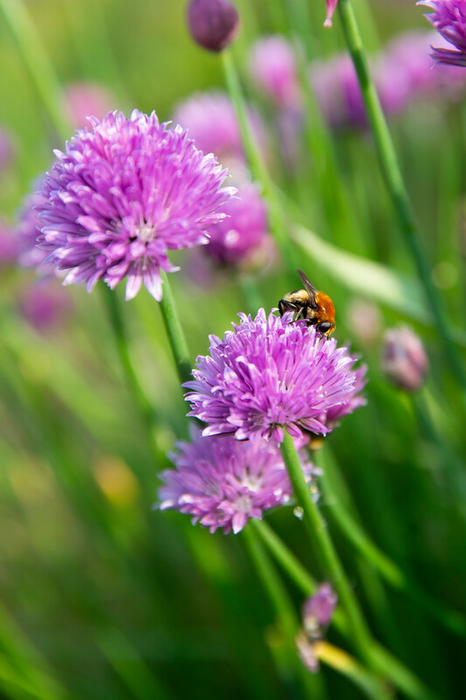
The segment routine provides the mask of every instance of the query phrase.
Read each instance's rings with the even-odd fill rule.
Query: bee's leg
[[[296,312],[297,308],[295,304],[284,300],[285,299],[281,299],[278,303],[278,306],[279,312],[281,316],[287,311],[292,311]]]

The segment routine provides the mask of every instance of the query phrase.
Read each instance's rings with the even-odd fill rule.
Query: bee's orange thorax
[[[317,313],[319,322],[328,321],[334,323],[335,317],[335,312],[334,305],[332,301],[328,295],[324,293],[319,291],[316,295],[315,299],[318,306],[318,311]]]

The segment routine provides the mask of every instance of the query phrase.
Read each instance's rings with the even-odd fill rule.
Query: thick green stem
[[[444,343],[445,349],[451,368],[464,388],[466,388],[466,371],[459,355],[451,333],[452,324],[450,323],[442,300],[437,289],[433,283],[428,263],[417,237],[417,228],[409,197],[398,162],[394,146],[369,68],[358,26],[351,2],[351,0],[339,0],[338,7],[346,43],[354,64],[374,140],[383,177],[394,207],[400,228],[408,248],[416,264],[419,277],[424,287],[429,307],[432,311],[440,336]]]
[[[182,384],[192,379],[191,372],[192,367],[189,355],[187,343],[185,337],[179,318],[170,285],[166,274],[162,272],[161,274],[163,282],[163,295],[160,306],[166,330],[179,379]]]
[[[298,455],[291,436],[286,433],[281,447],[281,451],[298,504],[302,507],[305,522],[308,528],[312,542],[317,548],[324,569],[334,585],[349,622],[349,631],[361,655],[374,670],[383,673],[409,697],[413,700],[434,700],[437,696],[428,689],[407,669],[397,659],[375,642],[366,624],[357,601],[354,596],[327,529],[326,523],[313,499],[303,473]]]
[[[348,617],[356,645],[364,658],[368,658],[368,647],[371,643],[370,635],[363,618],[358,604],[355,599],[339,559],[328,532],[327,526],[314,500],[304,476],[300,462],[292,437],[287,432],[280,448],[298,503],[303,509],[304,519],[307,526],[313,543],[317,549],[323,568],[330,577]]]
[[[255,528],[250,525],[255,521],[251,521],[243,531],[243,535],[246,545],[259,577],[273,607],[278,620],[283,630],[284,646],[278,660],[282,677],[289,687],[290,695],[300,695],[298,684],[302,686],[306,696],[315,700],[322,700],[325,696],[321,677],[309,674],[304,668],[298,657],[295,647],[295,640],[299,627],[298,616],[289,595],[270,558],[262,545]]]
[[[248,117],[247,110],[240,83],[230,50],[226,49],[221,53],[226,83],[236,114],[241,135],[246,158],[253,177],[262,188],[263,194],[267,204],[271,232],[286,262],[288,271],[294,273],[299,265],[297,256],[288,233],[283,212],[274,191],[274,187],[258,147],[255,141]]]
[[[6,23],[18,47],[21,57],[53,126],[61,138],[65,139],[69,137],[70,127],[62,112],[62,95],[60,85],[54,69],[45,51],[38,33],[23,3],[19,0],[0,0],[0,8]]]

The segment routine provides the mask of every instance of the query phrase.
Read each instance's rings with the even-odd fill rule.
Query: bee
[[[278,302],[279,311],[281,315],[290,310],[295,312],[294,320],[302,319],[315,326],[316,330],[323,336],[327,337],[331,335],[335,329],[335,311],[333,302],[328,295],[318,290],[303,272],[298,269],[298,273],[304,288],[287,294]]]

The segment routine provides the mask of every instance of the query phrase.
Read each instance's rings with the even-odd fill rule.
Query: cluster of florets
[[[427,18],[447,43],[446,46],[432,46],[432,56],[436,62],[455,66],[466,67],[466,5],[463,0],[421,0],[416,4],[426,6],[434,11],[426,15]]]
[[[161,509],[176,509],[192,515],[194,520],[214,530],[219,527],[236,532],[243,528],[249,518],[261,518],[263,511],[288,502],[291,495],[291,488],[279,447],[286,431],[292,436],[298,449],[307,444],[311,434],[328,434],[340,419],[365,402],[359,393],[364,385],[365,368],[353,371],[354,359],[345,347],[339,348],[335,340],[322,338],[304,322],[292,322],[292,313],[287,313],[280,317],[260,309],[255,318],[241,314],[239,323],[221,339],[211,335],[209,355],[197,357],[197,369],[193,370],[194,381],[184,384],[189,390],[185,397],[193,409],[188,413],[207,424],[202,433],[196,434],[193,444],[179,444],[180,454],[171,456],[177,469],[166,471],[161,475],[166,484],[159,492]],[[302,462],[304,472],[308,481],[316,476],[316,468],[303,455]]]
[[[80,130],[67,144],[64,153],[56,151],[56,161],[45,177],[41,193],[45,202],[39,205],[41,232],[38,240],[42,248],[50,253],[47,259],[66,274],[64,284],[86,281],[89,292],[101,278],[112,288],[126,277],[126,299],[132,299],[143,285],[157,301],[163,297],[160,271],[171,272],[176,270],[167,257],[168,251],[208,243],[206,228],[225,217],[218,209],[236,192],[233,188],[220,187],[227,173],[221,168],[212,154],[206,156],[196,148],[183,129],[160,124],[154,112],[148,117],[135,109],[128,120],[122,113],[111,112],[101,122],[91,117],[89,129]]]

